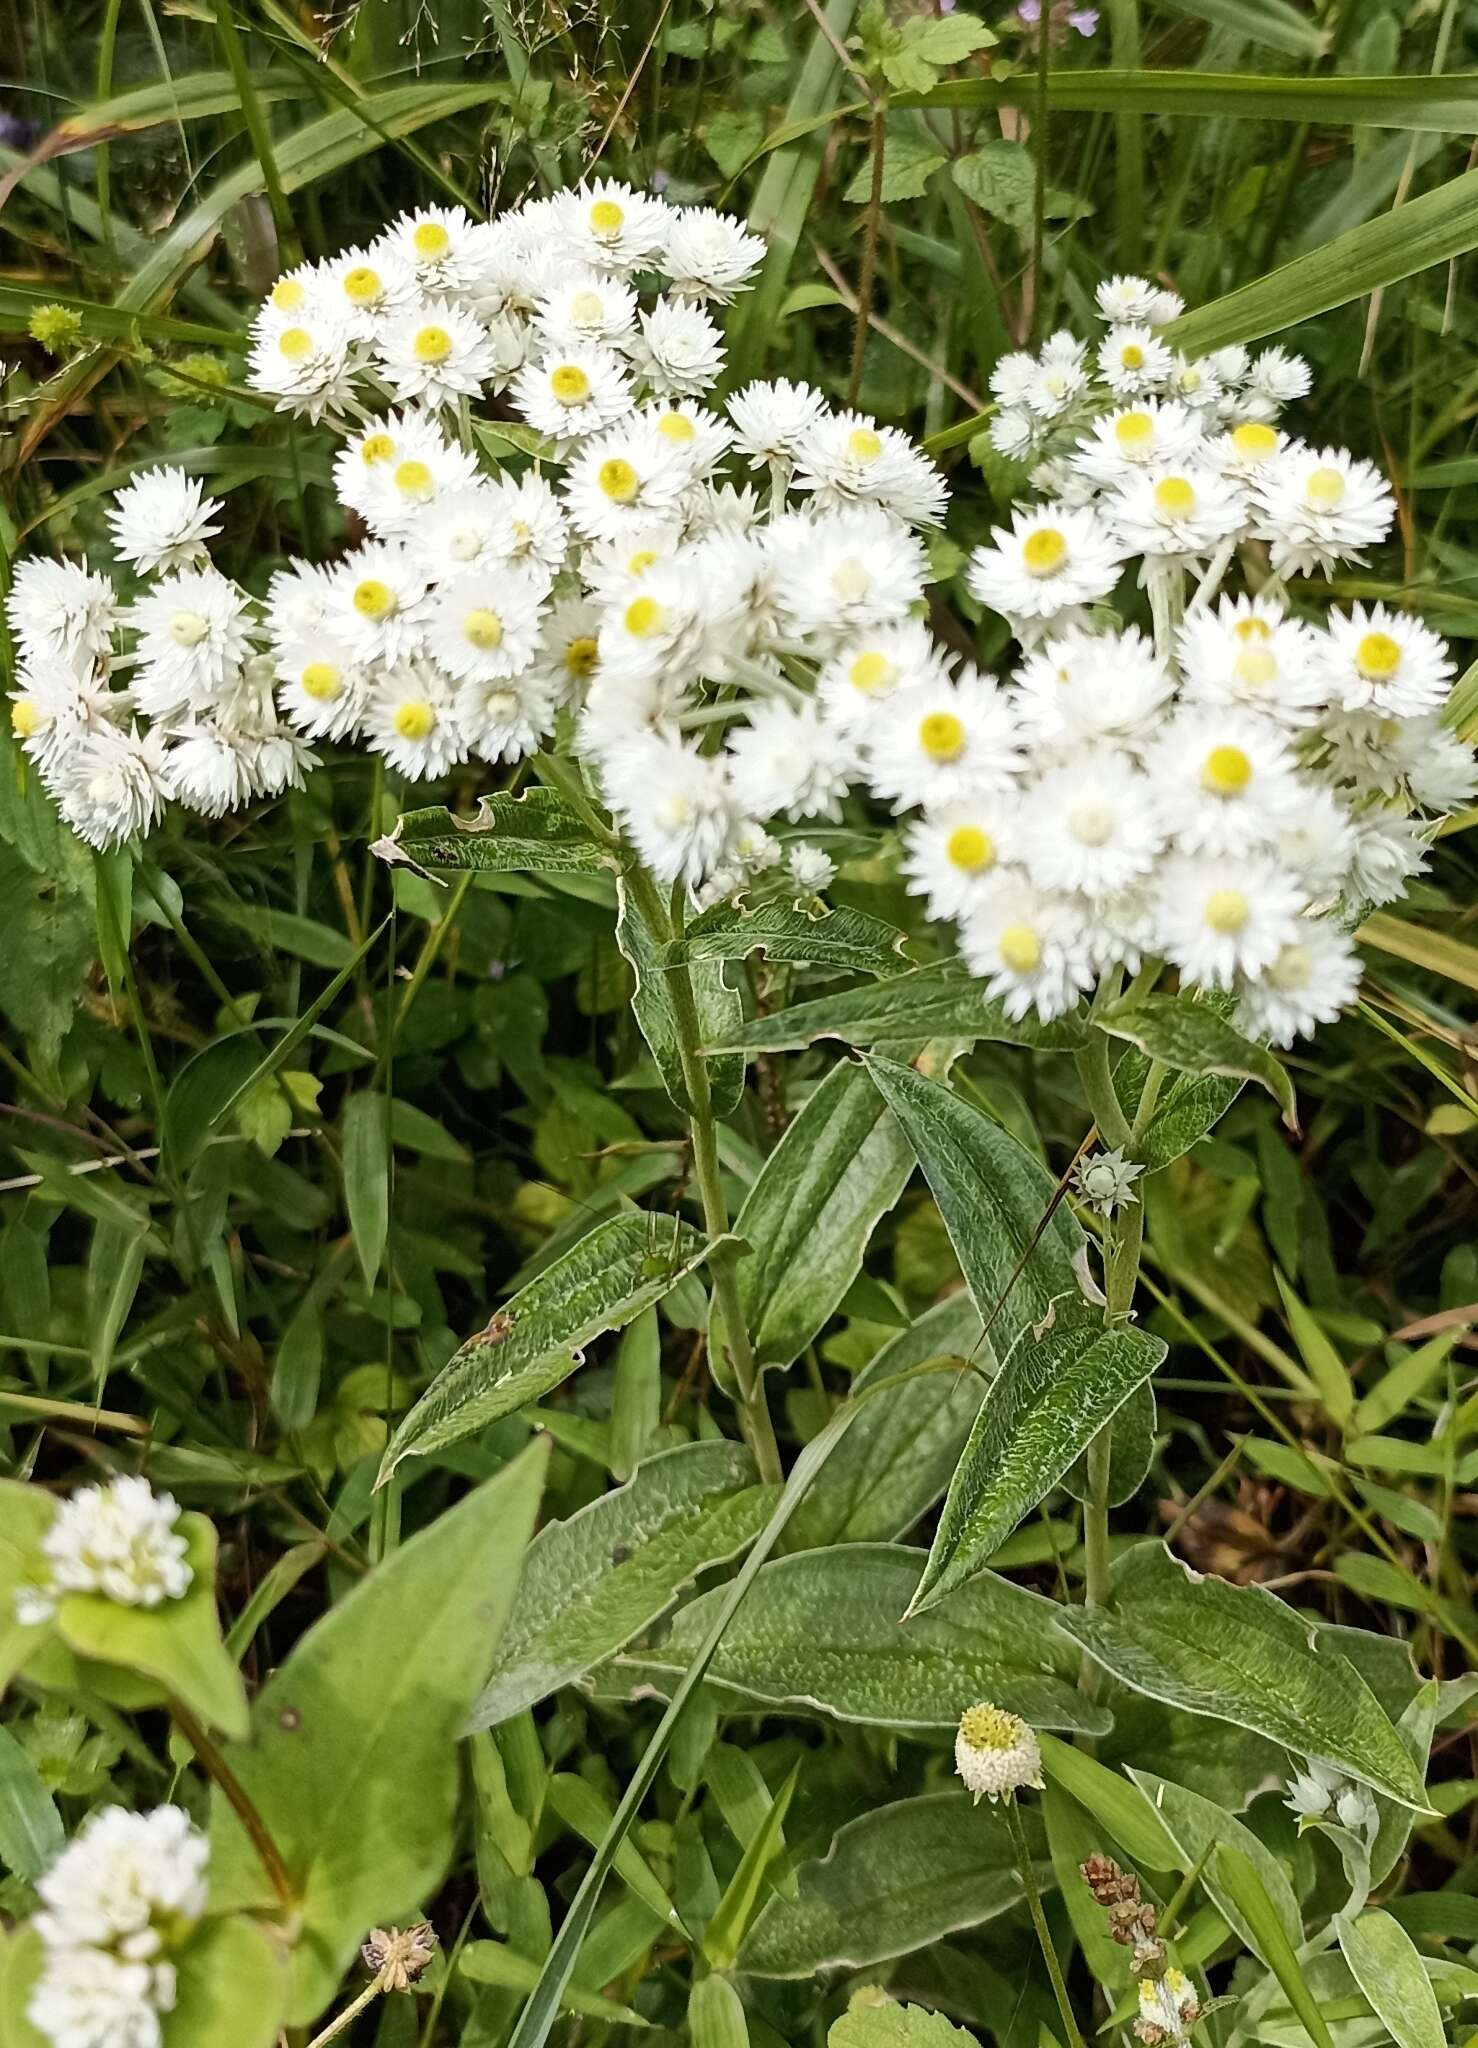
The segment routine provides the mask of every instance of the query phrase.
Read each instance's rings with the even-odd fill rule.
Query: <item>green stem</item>
[[[1007,1793],[1004,1802],[1006,1817],[1030,1914],[1067,2036],[1068,2048],[1085,2048],[1075,2019],[1056,1949],[1042,1907],[1023,1826],[1014,1795]]]
[[[277,1845],[255,1805],[197,1718],[176,1699],[170,1698],[169,1714],[209,1777],[215,1782],[240,1820],[278,1900],[286,1908],[296,1908],[297,1901],[292,1882]]]

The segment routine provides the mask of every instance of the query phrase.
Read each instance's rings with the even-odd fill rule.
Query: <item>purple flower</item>
[[[1099,18],[1098,10],[1090,8],[1081,8],[1069,12],[1067,18],[1071,27],[1084,37],[1091,37],[1096,30]]]

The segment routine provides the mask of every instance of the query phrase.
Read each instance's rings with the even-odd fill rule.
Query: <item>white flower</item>
[[[1094,979],[1087,926],[1073,899],[1036,889],[1020,874],[1000,871],[970,904],[960,923],[961,954],[972,971],[986,982],[988,995],[999,1000],[1007,1016],[1017,1020],[1033,1009],[1044,1022],[1072,1010]]]
[[[663,523],[673,515],[691,476],[678,445],[643,424],[622,425],[582,445],[567,469],[565,485],[567,513],[578,531],[590,540],[607,540]]]
[[[65,821],[77,835],[101,851],[148,832],[159,819],[171,794],[163,731],[120,730],[103,723],[59,757],[49,784]]]
[[[1103,319],[1111,323],[1140,323],[1153,327],[1167,324],[1178,316],[1183,309],[1183,302],[1175,293],[1153,285],[1143,278],[1120,274],[1099,284],[1095,296],[1098,310]]]
[[[114,495],[108,518],[119,557],[134,564],[143,575],[181,567],[205,557],[207,538],[221,531],[215,517],[223,508],[218,500],[204,498],[202,484],[175,467],[148,470]]]
[[[807,842],[797,842],[790,848],[786,858],[786,867],[792,881],[799,891],[818,896],[828,888],[836,873],[835,863],[822,848]]]
[[[749,457],[754,466],[792,463],[811,429],[829,411],[823,394],[811,386],[782,378],[774,382],[752,382],[730,397],[726,405],[735,429],[735,446]]]
[[[878,706],[900,689],[916,686],[930,686],[948,681],[944,653],[921,621],[907,618],[847,642],[819,669],[815,695],[833,724],[846,729],[863,729],[875,716]]]
[[[1201,422],[1182,404],[1147,399],[1128,408],[1105,414],[1092,422],[1088,435],[1080,440],[1070,465],[1095,484],[1105,487],[1117,485],[1135,472],[1149,468],[1172,468],[1196,459],[1204,444]]]
[[[163,2038],[159,2015],[174,2005],[173,1971],[167,1967],[127,1961],[107,1950],[87,1947],[49,1951],[25,2011],[27,2019],[56,2048],[159,2048]]]
[[[1293,760],[1282,735],[1272,723],[1239,710],[1220,711],[1191,707],[1179,711],[1144,753],[1153,806],[1167,840],[1184,853],[1232,854],[1269,845],[1294,802]]]
[[[373,751],[384,756],[398,772],[412,780],[436,780],[467,755],[468,739],[462,723],[456,688],[451,678],[429,661],[412,658],[399,660],[376,676],[362,719],[366,742]]]
[[[1177,637],[1185,700],[1218,707],[1240,706],[1295,730],[1313,721],[1328,701],[1328,688],[1315,663],[1315,636],[1304,624],[1287,616],[1280,604],[1268,597],[1223,597],[1214,612],[1205,607],[1183,622]]]
[[[1164,840],[1147,777],[1124,755],[1110,748],[1098,747],[1048,769],[1021,793],[1019,855],[1030,877],[1041,887],[1098,897],[1119,895],[1150,870]]]
[[[1017,800],[1011,793],[1004,792],[936,808],[907,827],[902,872],[912,893],[923,896],[930,918],[953,919],[965,916],[1001,863],[1013,859],[1016,844]]]
[[[1297,936],[1305,899],[1296,881],[1265,856],[1236,858],[1178,855],[1166,860],[1159,871],[1158,909],[1159,948],[1186,979],[1202,987],[1225,990],[1235,987],[1238,977],[1258,977]]]
[[[638,306],[636,293],[621,278],[578,268],[553,281],[535,302],[532,317],[536,330],[555,351],[587,348],[624,349],[635,330]]]
[[[705,756],[676,735],[634,734],[602,764],[607,798],[624,823],[645,864],[665,884],[681,879],[690,889],[698,885],[720,861],[738,819],[721,756]]]
[[[658,262],[674,293],[691,298],[706,298],[726,304],[747,285],[766,256],[766,244],[762,237],[748,232],[738,220],[706,207],[685,207],[670,215],[666,240]]]
[[[345,325],[325,312],[310,310],[281,325],[274,323],[260,330],[248,360],[247,383],[277,399],[277,410],[299,412],[315,422],[353,397],[355,366],[350,356],[351,337]]]
[[[431,416],[410,407],[385,416],[364,432],[352,438],[335,459],[335,485],[341,502],[357,511],[378,536],[407,533],[448,496],[459,496],[478,485],[476,461],[465,451],[450,444]]]
[[[149,587],[131,607],[127,620],[137,633],[139,661],[132,688],[140,708],[155,717],[209,706],[240,667],[250,650],[247,602],[236,586],[210,567],[177,571]]]
[[[527,667],[538,644],[542,614],[542,590],[515,569],[466,571],[438,587],[424,602],[426,652],[450,675],[461,681],[489,682],[514,675]]]
[[[1305,396],[1312,387],[1312,374],[1306,361],[1301,357],[1290,354],[1280,346],[1273,346],[1259,354],[1251,366],[1249,381],[1252,393],[1275,411],[1284,405]]]
[[[955,680],[939,679],[894,693],[865,732],[865,777],[874,794],[900,810],[919,806],[931,808],[974,799],[1009,788],[1022,763],[1008,696],[989,678],[967,669]]]
[[[623,272],[640,269],[661,250],[670,233],[671,209],[663,202],[612,179],[599,179],[595,184],[555,195],[554,213],[559,233],[571,255],[595,269]]]
[[[1040,1747],[1034,1733],[1024,1720],[984,1701],[966,1710],[960,1721],[954,1750],[956,1769],[977,1805],[983,1795],[993,1803],[1002,1798],[1012,1798],[1021,1787],[1042,1788]]]
[[[454,405],[460,397],[476,397],[501,369],[498,354],[483,327],[472,314],[444,297],[413,303],[386,322],[376,339],[376,365],[397,397],[431,406]]]
[[[1135,2037],[1147,2048],[1164,2048],[1164,2044],[1185,2042],[1200,2013],[1199,2001],[1194,1988],[1182,1972],[1171,1967],[1160,1977],[1142,1977],[1138,1984],[1139,2016],[1134,2025]]]
[[[174,799],[206,817],[217,818],[243,806],[255,792],[255,747],[252,740],[209,723],[183,725],[173,732],[166,761]]]
[[[1285,450],[1263,467],[1253,483],[1255,514],[1253,531],[1268,542],[1272,569],[1281,576],[1308,575],[1319,569],[1329,574],[1341,560],[1364,561],[1363,551],[1383,539],[1394,519],[1394,502],[1388,485],[1373,465],[1334,448],[1295,447]]]
[[[1386,717],[1409,719],[1437,710],[1446,699],[1454,666],[1443,640],[1419,621],[1378,603],[1368,611],[1357,603],[1348,614],[1330,613],[1325,636],[1313,646],[1314,663],[1322,682],[1325,699],[1350,712],[1369,712]]]
[[[1218,418],[1225,412],[1226,392],[1213,358],[1203,358],[1192,362],[1183,356],[1175,356],[1168,388],[1170,395],[1180,399],[1193,409]]]
[[[532,575],[536,568],[551,580],[565,564],[569,546],[569,526],[553,488],[543,476],[531,470],[518,477],[500,477],[487,487],[508,523],[499,543],[499,553]],[[455,546],[450,551],[456,560]]]
[[[788,628],[798,637],[813,636],[828,649],[876,626],[900,621],[923,593],[928,565],[918,538],[876,508],[861,508],[811,519],[787,514],[769,527],[767,543],[773,557],[777,607]]]
[[[1356,1000],[1361,977],[1360,959],[1351,940],[1327,919],[1300,919],[1295,933],[1258,975],[1238,981],[1240,1028],[1250,1037],[1287,1048],[1296,1037],[1311,1034],[1320,1023],[1331,1022]]]
[[[554,728],[556,702],[554,689],[547,675],[527,668],[520,673],[498,677],[478,677],[464,682],[456,695],[457,718],[472,751],[488,761],[516,761],[531,753]]]
[[[525,365],[513,382],[512,397],[517,410],[536,431],[560,442],[574,441],[599,432],[633,409],[634,402],[630,382],[620,360],[606,348],[583,347],[557,352]]]
[[[473,283],[479,267],[479,244],[476,225],[461,206],[446,207],[432,205],[401,215],[394,220],[369,252],[371,259],[408,266],[422,294],[462,291]]]
[[[1348,812],[1325,782],[1312,775],[1298,775],[1287,812],[1279,817],[1272,850],[1280,864],[1300,882],[1312,901],[1333,896],[1343,887],[1354,853],[1355,835]]]
[[[557,705],[579,700],[599,667],[599,614],[596,607],[583,598],[556,599],[546,617],[540,646],[530,672],[547,683]]]
[[[367,670],[355,661],[348,649],[327,639],[317,638],[280,647],[276,671],[278,679],[277,702],[283,716],[299,731],[315,738],[342,739],[354,730],[364,712],[369,685]]]
[[[644,406],[639,413],[640,421],[670,443],[686,462],[693,478],[707,477],[732,445],[733,435],[729,424],[716,413],[691,398],[679,398]],[[709,500],[709,509],[716,513],[720,510]],[[726,523],[720,516],[713,523]]]
[[[631,361],[651,391],[661,396],[699,396],[711,388],[722,371],[724,356],[723,335],[702,307],[679,298],[661,300],[639,317],[639,335],[631,344]]]
[[[1015,621],[1043,621],[1106,597],[1118,580],[1123,554],[1093,511],[1056,504],[1015,510],[1010,529],[995,528],[992,546],[977,548],[971,557],[966,581],[973,596]]]
[[[1351,904],[1378,906],[1401,897],[1407,881],[1426,868],[1425,840],[1416,822],[1396,809],[1377,808],[1355,814],[1350,821],[1354,837],[1346,894]]]
[[[321,303],[357,343],[374,340],[382,322],[406,309],[422,290],[415,267],[401,252],[384,246],[370,253],[353,245],[327,261],[317,281],[317,295]]]
[[[405,548],[390,542],[370,543],[342,559],[334,572],[329,618],[332,631],[360,662],[395,662],[420,648],[423,631],[422,603],[428,583]]]
[[[819,418],[803,435],[796,451],[795,488],[815,493],[816,503],[827,508],[854,502],[875,503],[911,525],[939,525],[948,493],[944,476],[908,437],[891,428],[879,428],[871,418],[853,411]]]
[[[330,569],[298,559],[273,574],[269,582],[263,622],[270,641],[278,649],[312,639],[325,629],[332,603],[333,577]]]
[[[16,672],[16,689],[10,693],[10,728],[27,756],[47,773],[61,752],[98,725],[118,722],[131,708],[131,698],[111,690],[106,677],[91,671],[81,672],[59,658],[43,655],[24,656]]]
[[[169,1494],[155,1495],[144,1478],[124,1475],[106,1484],[84,1487],[60,1505],[40,1546],[50,1584],[56,1595],[72,1592],[98,1593],[123,1605],[150,1608],[185,1594],[194,1576],[186,1558],[186,1542],[176,1529],[180,1508]]]
[[[1237,488],[1212,468],[1190,463],[1177,468],[1155,469],[1125,479],[1104,506],[1104,515],[1123,550],[1144,556],[1146,569],[1167,561],[1183,561],[1205,556],[1239,531],[1245,520],[1245,507]]]
[[[1088,387],[1089,374],[1085,364],[1086,346],[1065,330],[1050,336],[1035,360],[1028,358],[1030,369],[1025,373],[1014,369],[1009,380],[1014,404],[1018,399],[1038,421],[1049,422],[1062,416]]]
[[[1080,1161],[1073,1173],[1074,1186],[1081,1198],[1101,1214],[1111,1217],[1120,1207],[1139,1202],[1132,1183],[1145,1172],[1142,1164],[1126,1160],[1121,1146],[1109,1150],[1095,1151]]]
[[[1153,335],[1147,325],[1138,324],[1112,328],[1098,350],[1098,368],[1101,379],[1118,398],[1134,397],[1161,388],[1170,376],[1174,360],[1170,349]]]
[[[746,725],[731,729],[727,742],[731,785],[736,802],[745,813],[761,822],[783,811],[793,820],[815,816],[837,819],[854,766],[852,750],[837,729],[828,724],[813,704],[797,706],[775,701],[749,706]]]
[[[1241,423],[1207,445],[1207,457],[1215,462],[1224,475],[1242,485],[1250,485],[1288,445],[1288,437],[1269,424],[1253,420]]]
[[[1147,638],[1134,627],[1120,633],[1097,634],[1073,628],[1039,644],[1018,670],[1012,695],[1023,733],[1037,744],[1060,754],[1095,739],[1140,744],[1147,736],[1174,691],[1172,679]]]
[[[109,649],[117,622],[116,593],[110,579],[75,563],[33,555],[16,563],[6,604],[7,618],[22,652],[33,657],[46,656],[86,667]]]

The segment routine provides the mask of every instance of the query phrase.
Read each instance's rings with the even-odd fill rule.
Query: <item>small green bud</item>
[[[29,335],[50,354],[59,358],[72,352],[80,344],[83,326],[82,315],[74,309],[53,302],[36,308],[29,321]]]

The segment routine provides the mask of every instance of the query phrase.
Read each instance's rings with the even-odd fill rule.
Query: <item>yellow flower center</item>
[[[1222,745],[1211,749],[1202,764],[1201,787],[1208,793],[1222,798],[1243,794],[1253,778],[1253,764],[1242,748],[1231,745]]]
[[[44,720],[42,712],[34,700],[28,697],[22,697],[12,702],[10,715],[12,730],[17,738],[23,740],[30,738],[42,730]]]
[[[986,871],[995,864],[996,854],[993,842],[984,830],[974,825],[961,825],[952,830],[946,842],[946,856],[951,865],[966,873],[974,874]]]
[[[373,304],[379,297],[382,291],[382,281],[378,273],[370,265],[352,267],[344,276],[342,284],[345,295],[354,305],[363,307]]]
[[[564,650],[563,663],[567,673],[573,678],[579,680],[588,679],[594,671],[598,657],[598,641],[592,636],[585,635],[577,637],[569,642]]]
[[[426,503],[434,494],[434,478],[428,465],[418,459],[410,459],[399,464],[393,474],[393,481],[398,492],[404,497]]]
[[[172,614],[168,629],[170,637],[180,648],[190,648],[200,645],[209,635],[209,626],[207,620],[197,612],[182,610]]]
[[[361,460],[368,466],[375,465],[391,459],[395,453],[395,443],[391,435],[382,430],[367,435],[360,445]]]
[[[1008,925],[1002,932],[999,941],[999,952],[1003,963],[1012,973],[1029,975],[1038,965],[1041,958],[1041,943],[1035,931],[1023,922]]]
[[[1180,374],[1179,381],[1180,389],[1189,394],[1194,393],[1200,389],[1204,380],[1201,373],[1192,366],[1187,366]]]
[[[1399,643],[1391,636],[1379,630],[1363,636],[1356,649],[1356,665],[1362,676],[1371,681],[1389,680],[1396,672],[1401,662],[1401,649]]]
[[[1254,689],[1262,689],[1275,682],[1278,675],[1278,665],[1275,657],[1265,646],[1245,646],[1236,656],[1233,663],[1234,676],[1243,684]]]
[[[611,457],[602,463],[597,474],[597,482],[602,492],[616,503],[627,504],[636,498],[640,485],[640,480],[634,466],[623,457]]]
[[[632,601],[625,610],[624,625],[627,632],[633,637],[641,639],[649,637],[660,631],[667,620],[665,609],[657,600],[649,596],[642,596]]]
[[[1154,423],[1152,417],[1145,412],[1136,410],[1124,413],[1114,423],[1115,437],[1121,449],[1127,452],[1141,450],[1153,439]]]
[[[1196,494],[1188,480],[1180,476],[1171,476],[1163,479],[1156,485],[1154,493],[1155,507],[1162,517],[1169,519],[1185,518],[1193,514],[1196,508]]]
[[[436,325],[428,325],[418,330],[412,344],[412,353],[418,361],[428,364],[437,364],[446,360],[452,349],[452,339],[445,329]]]
[[[1139,371],[1144,366],[1144,351],[1139,345],[1131,343],[1126,345],[1121,349],[1120,360],[1122,367],[1131,371]]]
[[[690,419],[678,412],[668,412],[657,421],[657,430],[662,436],[672,442],[682,444],[692,441],[696,434],[696,427]]]
[[[1233,935],[1240,931],[1246,923],[1249,912],[1248,900],[1239,891],[1228,889],[1213,891],[1206,900],[1204,911],[1205,922],[1213,930],[1223,935]]]
[[[1270,426],[1259,422],[1246,422],[1235,428],[1232,434],[1233,445],[1238,454],[1250,460],[1261,461],[1275,452],[1278,444],[1277,432]]]
[[[628,573],[638,578],[658,562],[660,558],[656,550],[648,548],[635,551],[628,559],[627,566]]]
[[[577,324],[588,325],[599,323],[603,315],[604,304],[600,294],[593,290],[585,289],[576,293],[570,301],[569,310],[572,318]]]
[[[436,724],[436,715],[432,706],[424,700],[407,700],[396,709],[393,722],[396,733],[403,739],[414,741],[422,740],[429,736]]]
[[[888,688],[897,677],[896,665],[878,650],[867,650],[856,656],[849,669],[849,679],[853,686],[865,695],[873,695]]]
[[[1016,1745],[1023,1726],[1016,1717],[991,1704],[979,1703],[968,1709],[961,1718],[959,1734],[967,1745],[977,1750],[1005,1752]]]
[[[276,281],[270,295],[270,302],[274,309],[281,311],[295,311],[303,305],[307,296],[306,289],[300,280],[284,276]]]
[[[445,226],[434,220],[420,222],[413,232],[412,243],[416,256],[425,261],[435,261],[446,255],[450,247],[450,236]]]
[[[377,578],[366,578],[356,584],[352,597],[354,608],[363,618],[378,622],[390,616],[397,608],[396,595],[387,583]]]
[[[304,693],[316,701],[331,701],[339,695],[341,685],[340,672],[336,665],[325,661],[308,663],[301,672],[300,681]]]
[[[1309,949],[1299,943],[1284,945],[1267,973],[1267,979],[1275,987],[1286,992],[1296,991],[1307,986],[1313,971],[1313,959]]]
[[[851,460],[860,464],[871,464],[879,458],[883,450],[883,443],[879,434],[870,428],[856,428],[848,435],[847,450]]]
[[[918,742],[924,753],[932,760],[939,763],[949,763],[958,759],[966,748],[966,731],[962,721],[952,712],[933,712],[923,717],[918,728]]]
[[[1326,510],[1334,509],[1341,503],[1346,493],[1346,481],[1341,472],[1328,466],[1316,469],[1307,480],[1305,488],[1305,499],[1311,507]]]
[[[1242,642],[1255,641],[1265,641],[1271,638],[1273,628],[1264,620],[1254,615],[1238,621],[1233,628],[1234,637]]]
[[[553,369],[549,377],[549,384],[552,394],[561,404],[572,405],[583,403],[590,395],[591,386],[588,374],[579,365],[564,363]]]
[[[593,203],[589,210],[589,223],[594,232],[601,236],[613,236],[619,233],[624,223],[625,215],[621,206],[613,200],[603,199]]]
[[[283,358],[291,362],[302,362],[313,352],[313,342],[311,333],[303,327],[292,327],[284,330],[279,338],[279,351]]]
[[[1033,577],[1044,578],[1057,572],[1066,561],[1068,551],[1065,536],[1055,528],[1043,527],[1035,530],[1026,537],[1022,550],[1022,560],[1026,569]]]
[[[503,625],[499,616],[489,608],[475,608],[464,618],[463,635],[473,647],[481,651],[494,651],[501,645],[504,635]]]

